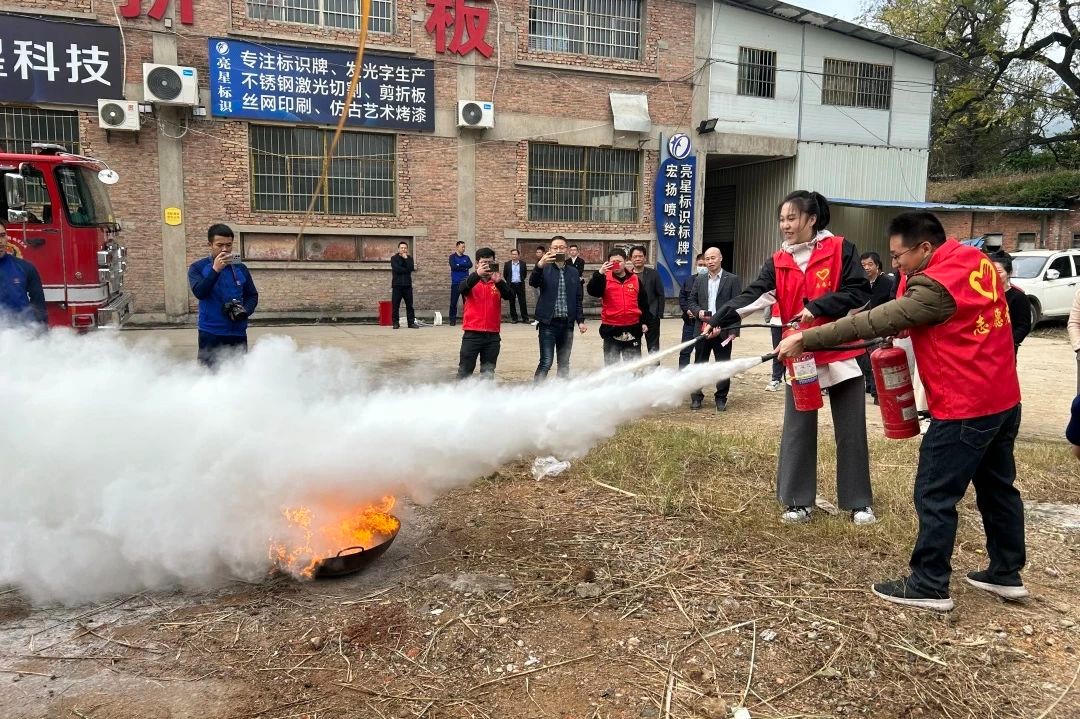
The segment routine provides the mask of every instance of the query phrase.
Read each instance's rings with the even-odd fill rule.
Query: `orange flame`
[[[354,506],[347,508],[319,507],[317,512],[309,507],[284,508],[281,513],[286,521],[285,534],[289,534],[289,539],[271,539],[269,555],[276,568],[306,578],[311,578],[320,562],[347,548],[356,547],[370,548],[386,540],[400,528],[400,521],[389,513],[396,504],[396,497],[386,495],[378,503]]]

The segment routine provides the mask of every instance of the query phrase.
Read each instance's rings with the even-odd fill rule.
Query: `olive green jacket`
[[[938,324],[947,320],[956,312],[956,303],[944,286],[922,273],[926,262],[908,277],[904,295],[870,310],[839,319],[831,323],[803,331],[803,345],[808,351],[834,347],[860,339],[866,340],[882,337],[891,337],[917,326]],[[927,257],[927,263],[932,254]]]

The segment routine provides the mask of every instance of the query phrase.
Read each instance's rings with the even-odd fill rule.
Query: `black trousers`
[[[393,318],[393,327],[398,327],[400,318],[400,306],[403,299],[406,305],[407,321],[409,326],[415,325],[415,317],[413,303],[413,289],[411,286],[407,287],[400,287],[394,286],[392,290]]]
[[[493,379],[497,361],[501,347],[501,338],[499,333],[489,332],[464,331],[460,348],[457,378],[462,379],[471,376],[475,370],[477,359],[480,359],[480,373],[482,377]]]
[[[1020,571],[1026,563],[1023,504],[1020,493],[1015,487],[1014,445],[1021,418],[1021,406],[1000,413],[972,419],[947,421],[933,419],[922,441],[914,490],[915,506],[919,521],[919,531],[910,561],[911,585],[920,591],[947,594],[958,520],[956,506],[965,494],[969,484],[974,484],[978,510],[982,516],[991,579],[1004,583],[1019,580]]]
[[[619,341],[611,337],[605,337],[603,340],[603,351],[605,366],[615,364],[622,361],[630,361],[641,358],[641,341],[636,339],[630,342]]]
[[[680,343],[684,343],[690,340],[697,334],[699,334],[699,323],[695,322],[688,323],[684,320],[683,324]],[[691,345],[680,350],[678,364],[679,368],[681,369],[687,366],[691,363],[691,357],[697,345]]]
[[[200,364],[211,368],[215,367],[228,356],[235,353],[240,354],[246,353],[248,349],[248,341],[246,336],[233,336],[217,335],[199,330],[198,335],[198,351],[197,358]]]
[[[876,399],[877,393],[870,360],[869,352],[865,352],[856,358],[859,366],[863,374],[866,391]]]
[[[648,327],[648,331],[644,335],[643,339],[645,343],[648,353],[654,353],[659,351],[660,347],[660,319],[655,316]]]
[[[510,287],[512,292],[512,296],[509,302],[511,320],[516,322],[518,319],[518,310],[520,307],[520,314],[522,321],[529,322],[528,309],[527,310],[525,283],[520,281],[519,283],[510,283]]]
[[[711,357],[718,361],[726,361],[730,360],[733,346],[733,342],[729,342],[724,346],[722,337],[718,336],[712,339],[699,341],[695,346],[695,363],[707,363]],[[727,402],[731,381],[726,379],[717,382],[715,388],[715,401]],[[704,394],[700,389],[692,393],[692,399],[700,401],[704,398]]]

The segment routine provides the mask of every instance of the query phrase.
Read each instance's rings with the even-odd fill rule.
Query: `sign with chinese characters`
[[[214,117],[316,124],[336,124],[342,113],[355,64],[355,54],[350,52],[246,42],[231,39],[209,38],[210,110]],[[347,126],[434,132],[434,61],[364,53],[358,91],[348,110]]]
[[[486,58],[491,58],[494,48],[485,40],[489,19],[489,8],[468,5],[462,0],[426,0],[432,9],[424,26],[429,35],[434,36],[436,52],[442,54],[449,53],[464,56],[475,50]]]
[[[177,0],[179,4],[179,16],[181,24],[190,25],[194,24],[194,0]],[[123,18],[132,19],[140,17],[142,13],[142,0],[126,0],[125,4],[118,9]],[[147,14],[151,18],[159,21],[163,19],[171,0],[154,0]]]
[[[0,13],[0,101],[29,104],[48,103],[96,106],[98,99],[122,99],[124,95],[122,72],[123,50],[120,33],[117,28],[90,24],[49,21]]]
[[[654,204],[657,236],[661,260],[657,263],[668,297],[676,296],[682,284],[693,272],[694,204],[696,181],[696,158],[688,153],[683,159],[667,158],[660,165],[655,185]]]

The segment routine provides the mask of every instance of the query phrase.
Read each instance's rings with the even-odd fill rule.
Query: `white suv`
[[[1012,283],[1024,291],[1031,301],[1032,325],[1045,318],[1068,317],[1080,279],[1080,249],[1056,250],[1031,250],[1012,253],[1013,263]]]

